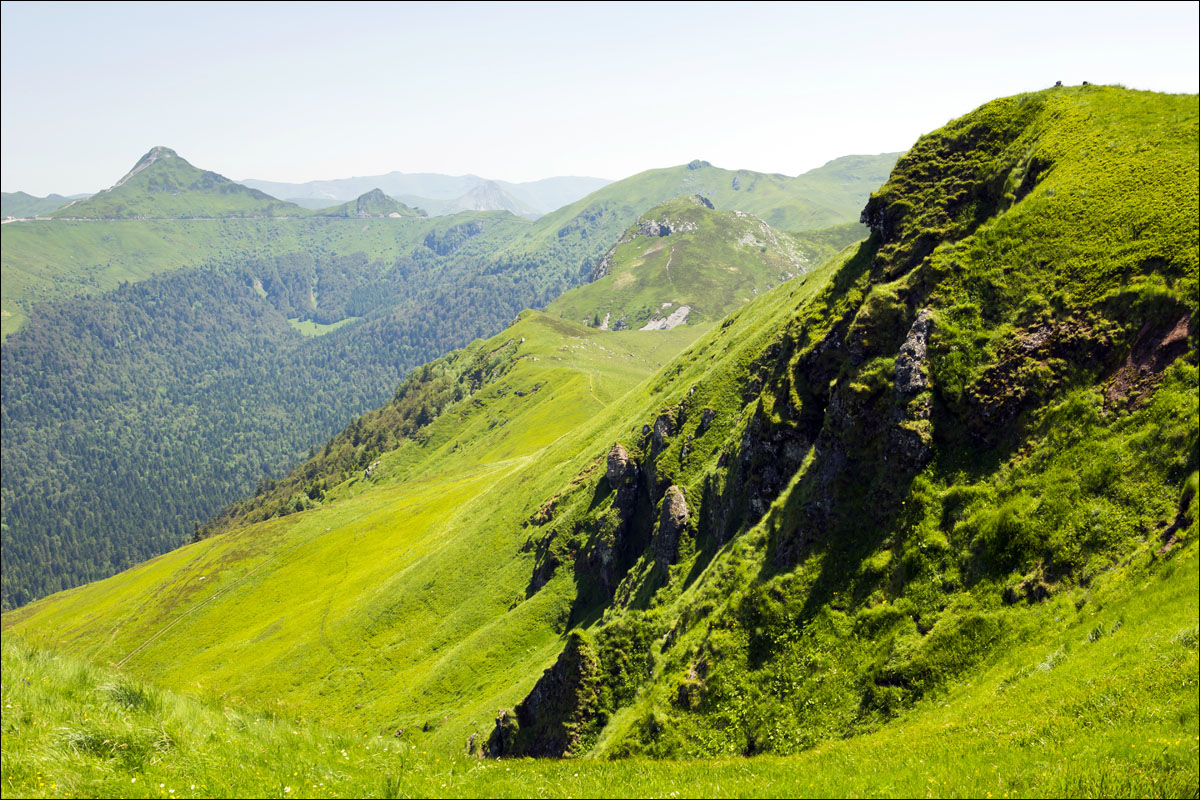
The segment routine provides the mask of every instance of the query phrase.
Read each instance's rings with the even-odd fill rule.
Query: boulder
[[[653,546],[656,563],[664,569],[677,560],[680,536],[685,532],[689,517],[685,496],[680,486],[672,485],[667,489],[662,502],[658,525],[653,538]]]
[[[624,476],[629,463],[629,457],[628,453],[620,443],[615,443],[608,453],[606,467],[606,477],[609,483],[613,488],[617,488],[622,477]]]
[[[666,413],[662,413],[655,420],[652,431],[652,449],[656,452],[662,450],[666,441],[673,434],[673,421],[670,415]]]

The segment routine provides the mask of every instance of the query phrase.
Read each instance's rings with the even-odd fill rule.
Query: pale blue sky
[[[532,4],[50,4],[5,2],[2,6],[0,96],[3,191],[87,193],[111,186],[151,145],[169,145],[194,164],[232,177],[298,181],[402,171],[477,175],[519,181],[564,174],[620,178],[642,170],[702,158],[724,167],[796,174],[843,154],[904,150],[919,136],[995,97],[1083,80],[1171,92],[1198,92],[1198,4]]]

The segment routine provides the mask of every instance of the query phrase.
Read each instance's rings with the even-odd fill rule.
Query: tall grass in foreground
[[[12,635],[2,641],[3,727],[0,783],[5,797],[140,797],[677,796],[1092,796],[1197,797],[1200,781],[1197,682],[1198,552],[1195,544],[1146,570],[1137,568],[1095,592],[1075,621],[1040,640],[1021,644],[974,681],[927,700],[875,733],[824,743],[797,756],[703,761],[597,760],[533,761],[480,761],[455,752],[437,752],[405,737],[364,736],[280,718],[269,711],[224,707],[157,689],[122,674],[31,647]],[[1047,615],[1066,610],[1047,603]]]

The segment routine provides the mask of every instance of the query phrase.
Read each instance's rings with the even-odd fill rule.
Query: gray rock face
[[[662,450],[667,440],[673,433],[673,421],[670,415],[663,413],[657,417],[653,426],[652,437],[652,448],[655,452]]]
[[[689,518],[689,513],[684,494],[679,486],[671,485],[663,498],[658,526],[654,534],[653,545],[656,563],[664,569],[677,560],[680,535],[684,534]]]
[[[923,371],[927,358],[928,338],[933,325],[932,312],[927,307],[919,313],[914,321],[897,357],[895,364],[895,391],[905,394],[912,394],[927,388],[928,381]]]
[[[618,247],[614,244],[602,257],[593,269],[591,280],[595,281],[607,275],[611,268],[612,260]]]
[[[592,646],[577,633],[573,633],[553,666],[545,671],[528,695],[511,713],[501,709],[488,744],[488,753],[492,758],[522,756],[561,758],[578,754],[588,739],[607,721],[598,697],[602,677],[599,658]]]
[[[606,477],[611,487],[617,488],[621,479],[624,475],[629,461],[629,456],[626,450],[620,443],[614,444],[607,457],[606,470]]]

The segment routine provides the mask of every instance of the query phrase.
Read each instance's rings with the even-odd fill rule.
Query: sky
[[[111,186],[153,145],[169,146],[193,164],[232,177],[294,182],[398,172],[472,173],[497,180],[525,181],[558,175],[587,175],[614,179],[699,158],[727,168],[798,174],[844,154],[905,151],[916,138],[996,97],[1087,80],[1155,91],[1197,93],[1200,82],[1200,7],[1197,3],[969,4],[833,3],[312,4],[2,3],[0,15],[0,189],[40,195],[94,192]]]

